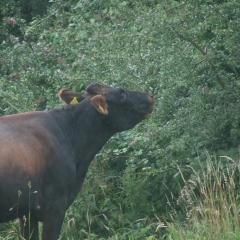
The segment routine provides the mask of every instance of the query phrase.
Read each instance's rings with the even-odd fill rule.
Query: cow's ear
[[[62,91],[61,89],[58,95],[59,95],[59,96],[65,103],[75,105],[73,104],[78,104],[83,98],[79,93],[71,91],[66,89],[62,89]]]
[[[91,103],[95,108],[98,112],[104,115],[107,115],[108,113],[108,107],[105,97],[101,95],[97,95],[95,96],[90,99]]]
[[[95,95],[104,93],[104,86],[100,84],[93,84],[89,85],[86,89],[86,92],[91,95]]]

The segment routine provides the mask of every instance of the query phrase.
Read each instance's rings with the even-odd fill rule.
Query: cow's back
[[[28,113],[12,115],[0,118],[0,197],[0,222],[16,218],[17,215],[27,212],[27,208],[38,208],[38,203],[41,199],[41,184],[43,180],[44,173],[51,162],[51,156],[53,151],[51,147],[54,143],[55,139],[48,127],[51,125],[51,119],[46,112],[36,112],[32,113]]]
[[[19,114],[2,117],[0,119],[0,175],[2,175],[4,170],[9,173],[13,172],[16,173],[16,169],[23,174],[30,176],[35,175],[45,166],[44,159],[46,158],[48,141],[51,141],[51,137],[46,126],[45,122],[47,122],[47,115],[43,112],[35,112],[33,113]]]

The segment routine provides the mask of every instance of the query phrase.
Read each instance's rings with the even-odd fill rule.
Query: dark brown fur
[[[0,223],[19,218],[23,236],[28,239],[38,240],[38,222],[43,221],[42,240],[54,240],[58,238],[66,210],[74,200],[81,188],[90,163],[96,154],[113,134],[133,127],[144,118],[147,113],[152,112],[153,98],[146,94],[108,87],[95,84],[90,86],[82,97],[77,93],[70,91],[61,92],[61,96],[68,104],[75,96],[80,103],[51,111],[25,113],[0,117]]]

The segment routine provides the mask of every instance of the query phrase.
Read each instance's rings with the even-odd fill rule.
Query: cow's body
[[[99,97],[99,93],[93,94],[91,87],[88,95],[80,104],[67,106],[62,109],[48,111],[17,114],[3,117],[0,117],[0,223],[19,218],[22,226],[22,234],[27,238],[38,239],[38,221],[43,221],[43,229],[42,238],[45,240],[57,240],[64,216],[66,210],[73,201],[80,190],[90,163],[96,154],[106,142],[115,132],[125,130],[132,127],[143,118],[136,119],[128,126],[124,126],[122,130],[118,129],[124,123],[112,125],[111,115],[107,113],[111,108],[103,109],[108,105],[98,105],[100,101],[107,99]],[[92,103],[96,94],[98,97]]]

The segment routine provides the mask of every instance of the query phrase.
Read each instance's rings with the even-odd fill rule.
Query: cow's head
[[[85,93],[81,95],[81,94],[73,92],[68,90],[64,90],[60,91],[60,97],[68,104],[76,104],[84,99],[88,99],[87,102],[91,104],[99,114],[103,117],[103,121],[113,130],[117,132],[122,131],[129,129],[133,127],[138,123],[145,118],[145,116],[152,112],[154,101],[152,96],[145,93],[134,91],[127,91],[120,88],[115,88],[102,85],[98,84],[93,84],[88,86]]]

